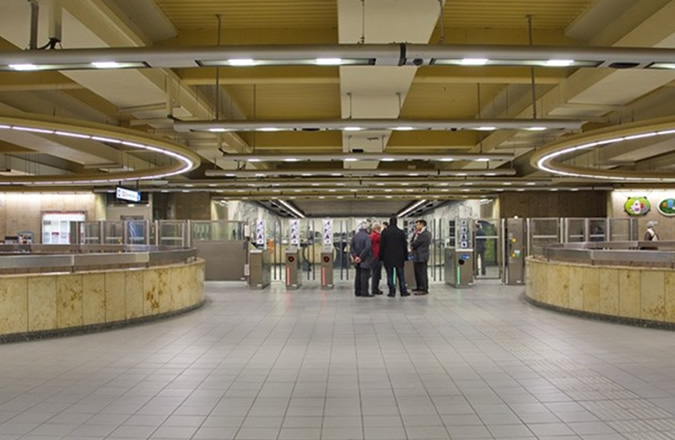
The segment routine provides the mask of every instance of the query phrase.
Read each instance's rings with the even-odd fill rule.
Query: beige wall
[[[194,220],[211,220],[211,197],[209,192],[197,192],[183,193],[179,192],[172,194],[174,203],[174,219],[179,220],[189,219]]]
[[[645,196],[651,204],[651,210],[644,216],[638,217],[639,233],[639,238],[642,239],[648,221],[658,221],[656,229],[660,240],[675,240],[675,217],[668,217],[661,214],[657,211],[657,206],[660,201],[666,198],[675,198],[675,189],[668,190],[661,189],[657,190],[615,190],[610,193],[610,208],[609,216],[620,218],[631,218],[624,210],[624,204],[629,197],[636,197]]]
[[[100,194],[88,193],[21,193],[8,192],[0,194],[0,241],[6,235],[14,235],[20,231],[33,231],[35,242],[39,243],[41,239],[41,217],[43,211],[81,211],[86,213],[86,220],[105,220],[105,207],[103,198]]]

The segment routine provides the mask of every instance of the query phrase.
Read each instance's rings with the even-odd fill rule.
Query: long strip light
[[[234,170],[206,169],[203,174],[208,177],[227,177],[231,178],[248,177],[252,177],[265,178],[271,176],[284,176],[307,177],[302,174],[310,174],[314,177],[371,177],[377,174],[377,170],[342,169],[328,170],[312,170],[311,173],[301,170],[285,170],[281,169],[248,171]],[[479,170],[464,169],[460,170],[417,170],[413,171],[393,170],[387,170],[385,173],[392,177],[459,177],[478,176],[482,177],[489,176],[512,176],[516,174],[515,169],[499,169]],[[410,176],[414,174],[417,176]]]
[[[187,132],[210,132],[214,133],[231,132],[247,132],[251,131],[264,132],[293,131],[342,131],[353,132],[365,130],[418,131],[455,131],[459,130],[476,131],[517,130],[535,131],[552,130],[579,130],[582,124],[581,120],[547,119],[468,119],[432,120],[374,119],[338,119],[336,120],[262,120],[252,121],[248,120],[192,121],[175,121],[173,126],[176,131]]]
[[[418,208],[428,202],[427,201],[426,199],[415,203],[397,214],[397,217],[400,218],[404,217],[408,214],[414,211]]]
[[[90,175],[63,175],[11,177],[0,179],[1,184],[22,184],[43,185],[66,184],[101,184],[132,180],[142,180],[159,179],[184,173],[197,167],[200,162],[197,155],[177,145],[170,145],[166,142],[139,135],[118,133],[109,127],[92,128],[85,125],[65,124],[58,121],[30,120],[32,119],[0,117],[0,130],[10,130],[45,135],[51,135],[68,138],[88,139],[94,141],[123,145],[134,149],[147,151],[164,155],[176,160],[181,166],[160,167],[154,170],[129,172],[106,173],[105,178],[100,178]]]
[[[296,216],[300,218],[305,218],[305,216],[298,210],[290,204],[280,199],[276,200],[282,205],[289,211],[293,213]]]
[[[317,162],[344,161],[352,162],[359,161],[368,161],[377,160],[386,162],[405,161],[434,161],[449,162],[462,160],[483,162],[490,161],[510,161],[514,159],[514,154],[510,153],[484,154],[473,153],[459,154],[398,154],[376,153],[343,153],[341,154],[289,154],[285,155],[275,154],[269,155],[227,154],[218,160],[242,162],[309,162],[313,161]]]
[[[675,177],[671,172],[665,173],[647,172],[624,170],[606,170],[560,164],[554,161],[564,155],[580,151],[584,151],[603,146],[633,140],[659,136],[675,135],[675,118],[667,118],[650,121],[642,121],[637,123],[589,132],[550,146],[535,152],[531,159],[532,165],[543,171],[562,176],[570,177],[635,182],[675,182]]]
[[[399,44],[295,45],[227,46],[115,48],[69,49],[54,51],[0,51],[0,71],[36,71],[73,69],[170,68],[218,67],[247,68],[261,66],[300,65],[324,66],[331,68],[338,66],[395,66],[452,65],[473,67],[506,66],[538,66],[552,68],[587,67],[675,69],[675,50],[666,48],[572,47],[550,46],[519,46],[499,45],[489,46],[467,45],[425,45]]]

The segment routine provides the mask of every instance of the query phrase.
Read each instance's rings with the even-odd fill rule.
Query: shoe
[[[410,293],[409,293],[405,292],[407,293],[403,293],[399,296],[404,297],[410,296]]]
[[[423,290],[416,288],[412,290],[413,293],[422,292],[422,291]]]
[[[355,293],[356,298],[357,297],[360,297],[362,295],[359,293]]]
[[[429,292],[421,291],[414,291],[414,294],[417,296],[427,295],[428,293]]]
[[[378,292],[374,292],[374,295],[381,295],[385,292],[381,291],[376,291]]]
[[[389,294],[386,296],[391,297],[395,297],[395,294]]]
[[[361,297],[374,297],[374,295],[372,294],[369,294],[365,295],[361,295]]]

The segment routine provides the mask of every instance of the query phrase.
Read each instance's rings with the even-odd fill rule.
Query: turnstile
[[[264,289],[270,285],[271,277],[271,268],[269,250],[254,249],[249,251],[249,271],[248,286],[252,289]]]
[[[411,260],[406,260],[404,263],[404,274],[406,285],[409,289],[416,288],[416,285],[414,273],[414,262]]]
[[[473,249],[463,249],[445,248],[444,274],[446,283],[456,288],[463,288],[470,287],[474,284],[473,257]]]
[[[503,282],[508,285],[520,285],[524,284],[525,262],[525,251],[526,247],[525,238],[525,223],[524,219],[518,218],[509,218],[505,220],[505,230],[506,244],[505,248],[506,258],[506,267],[504,273]]]
[[[322,289],[333,289],[334,285],[333,276],[333,260],[334,260],[332,247],[323,247],[321,254],[321,262],[320,266],[321,270],[321,285]]]
[[[299,248],[294,247],[290,247],[285,251],[286,275],[286,288],[290,290],[293,289],[298,289],[302,284],[300,275],[301,273],[301,267],[300,263],[301,257],[301,252]]]

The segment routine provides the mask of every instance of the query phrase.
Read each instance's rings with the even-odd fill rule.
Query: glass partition
[[[587,235],[586,222],[584,218],[564,218],[564,242],[582,242],[589,241],[586,239]]]
[[[220,220],[214,221],[193,221],[190,221],[190,235],[192,242],[199,241],[231,241],[244,240],[244,222]],[[255,232],[255,221],[251,230]]]
[[[179,246],[184,247],[186,244],[186,222],[177,220],[160,220],[158,223],[158,234],[157,241],[160,246]]]
[[[99,221],[91,221],[87,222],[79,222],[80,244],[100,244],[103,242],[102,238],[103,222]]]
[[[637,219],[631,218],[608,218],[609,234],[609,241],[631,241],[638,240],[637,227]]]
[[[125,244],[125,221],[105,221],[103,224],[103,244]]]
[[[126,222],[126,229],[127,233],[125,243],[132,245],[146,245],[150,243],[149,228],[149,222],[142,220],[130,220]]]
[[[474,226],[474,271],[476,278],[493,279],[497,279],[501,277],[500,227],[500,219],[478,219]]]
[[[528,255],[533,255],[536,249],[549,244],[561,242],[560,225],[561,219],[557,218],[531,218],[527,220],[527,243]]]

